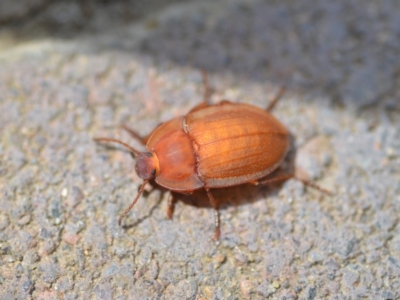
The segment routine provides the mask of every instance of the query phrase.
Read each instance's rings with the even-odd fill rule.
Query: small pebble
[[[27,215],[26,215],[19,219],[17,223],[20,225],[24,225],[28,224],[31,220],[31,215],[29,214]]]
[[[250,298],[251,292],[253,288],[253,285],[251,281],[249,280],[242,280],[240,283],[240,289],[242,293],[245,298]]]
[[[280,288],[280,283],[277,281],[273,281],[272,284],[272,286],[276,289]]]
[[[65,198],[66,197],[68,196],[68,189],[67,188],[63,188],[61,192],[61,196]]]

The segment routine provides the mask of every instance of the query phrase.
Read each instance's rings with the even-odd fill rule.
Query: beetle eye
[[[156,174],[156,169],[153,169],[151,172],[152,176],[154,177]]]

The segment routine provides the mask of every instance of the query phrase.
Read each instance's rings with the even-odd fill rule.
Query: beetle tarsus
[[[175,195],[172,191],[170,194],[169,200],[168,198],[168,203],[167,218],[171,220],[173,219],[174,209],[175,211],[176,197]]]
[[[315,189],[329,196],[334,196],[334,193],[326,189],[321,187],[315,183],[311,181],[305,180],[295,176],[293,178],[300,181],[305,185]]]
[[[221,230],[220,229],[220,215],[218,210],[216,210],[215,213],[215,221],[216,219],[215,225],[215,229],[214,240],[217,241],[220,239]]]
[[[220,214],[218,208],[218,203],[215,199],[211,193],[209,189],[206,189],[207,194],[211,204],[214,210],[214,214],[215,228],[214,240],[218,241],[220,237],[221,230],[220,229]]]

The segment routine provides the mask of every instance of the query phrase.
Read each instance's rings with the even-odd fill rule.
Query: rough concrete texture
[[[108,23],[93,33],[83,29],[68,39],[63,39],[46,26],[30,34],[29,28],[68,2],[58,2],[38,13],[23,27],[8,26],[0,31],[1,66],[0,71],[0,299],[11,299],[400,299],[400,113],[399,70],[400,2],[383,0],[333,1],[329,0],[269,1],[231,1],[173,4],[143,18],[112,26]],[[135,196],[141,181],[134,171],[134,162],[128,152],[97,144],[91,139],[98,136],[115,137],[141,148],[118,126],[124,122],[146,135],[159,123],[186,112],[202,100],[201,68],[208,69],[215,91],[212,101],[227,99],[265,106],[283,83],[288,90],[273,112],[293,132],[297,171],[337,194],[331,198],[292,179],[277,188],[242,188],[216,192],[216,197],[232,200],[222,211],[222,235],[219,244],[213,241],[213,213],[209,208],[181,202],[177,204],[174,220],[166,220],[167,193],[148,189],[119,228],[118,218]]]

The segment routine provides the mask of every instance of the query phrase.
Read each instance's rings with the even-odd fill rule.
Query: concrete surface
[[[36,1],[36,5],[47,5],[22,25],[9,23],[10,13],[1,15],[5,24],[0,31],[0,208],[0,299],[13,299],[400,299],[400,114],[399,69],[400,3],[396,1],[332,1],[328,0],[270,1],[232,1],[180,3],[149,9],[141,17],[110,25],[107,6],[95,6],[102,19],[88,18],[87,23],[98,27],[67,27],[57,32],[46,19],[56,11],[63,11],[69,2]],[[167,194],[149,189],[119,227],[116,221],[136,194],[141,181],[134,171],[134,162],[128,152],[94,144],[92,138],[98,136],[116,137],[140,148],[118,125],[124,122],[146,135],[159,123],[186,112],[202,100],[200,68],[208,69],[215,92],[212,100],[227,99],[265,106],[283,83],[288,90],[273,112],[292,131],[297,158],[297,171],[337,194],[330,198],[291,179],[280,187],[255,189],[249,187],[217,192],[217,196],[231,202],[222,211],[222,235],[219,243],[214,243],[212,209],[178,202],[173,222],[166,219]],[[75,10],[67,10],[82,23],[81,7],[75,3]],[[123,12],[128,2],[116,2],[117,11]],[[15,17],[25,16],[17,10]]]

